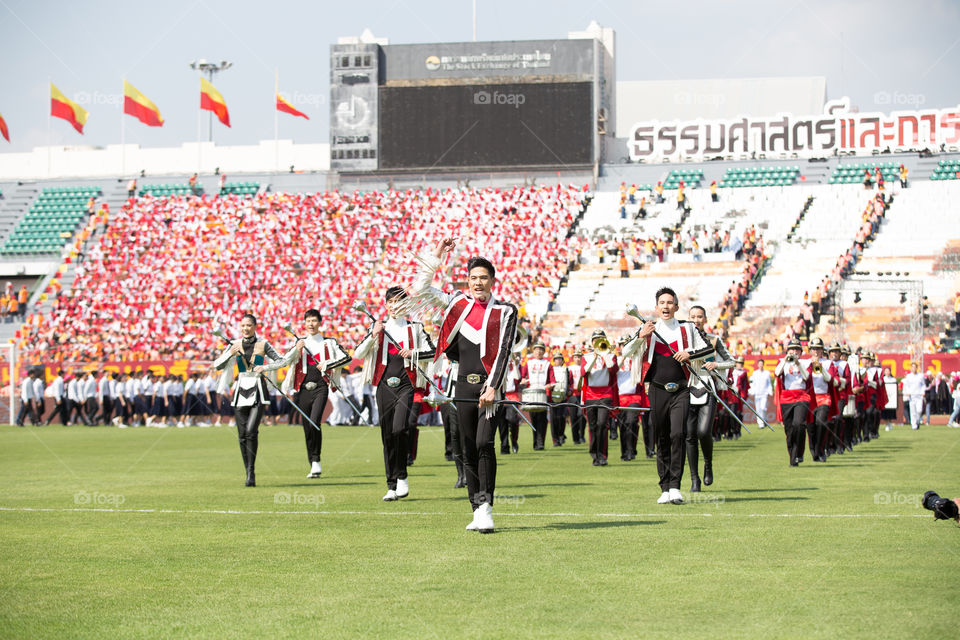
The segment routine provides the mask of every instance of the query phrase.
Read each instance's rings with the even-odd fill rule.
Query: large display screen
[[[593,160],[592,84],[587,82],[437,86],[381,87],[379,93],[379,169],[392,169],[590,165]]]

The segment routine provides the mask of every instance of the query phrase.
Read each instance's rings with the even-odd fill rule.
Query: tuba
[[[513,354],[519,354],[528,346],[529,340],[529,335],[526,329],[521,326],[517,327],[513,346],[511,350]]]

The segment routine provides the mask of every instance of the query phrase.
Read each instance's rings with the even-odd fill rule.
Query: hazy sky
[[[281,91],[312,118],[308,121],[280,114],[279,136],[300,143],[326,142],[328,137],[329,47],[339,36],[360,34],[366,27],[392,44],[472,40],[472,0],[369,0],[297,2],[174,0],[159,2],[0,0],[0,110],[10,129],[12,144],[0,139],[0,152],[23,151],[46,144],[105,145],[121,141],[121,90],[124,76],[158,105],[166,122],[162,128],[150,128],[125,115],[126,142],[149,146],[175,146],[198,139],[199,80],[188,64],[192,59],[229,60],[235,65],[213,81],[229,105],[232,129],[213,124],[217,144],[251,144],[274,137],[274,73],[279,70]],[[828,99],[848,95],[861,110],[958,106],[960,97],[960,0],[846,1],[842,0],[750,1],[686,0],[648,2],[620,0],[574,1],[477,0],[477,40],[565,39],[568,31],[583,30],[592,19],[617,31],[617,80],[648,80],[821,75],[827,78]],[[68,97],[83,101],[91,114],[83,137],[59,119],[48,124],[50,80]],[[889,94],[897,105],[875,105],[877,92]],[[207,138],[207,119],[204,113],[202,137]]]

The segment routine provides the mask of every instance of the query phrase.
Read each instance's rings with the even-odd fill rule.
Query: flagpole
[[[198,108],[197,131],[197,143],[198,147],[197,162],[197,172],[199,176],[201,165],[201,155],[202,133],[202,108]],[[198,76],[202,77],[202,72],[198,72]]]
[[[125,121],[124,116],[124,105],[121,105],[120,113],[121,127],[121,178],[125,177]],[[123,77],[124,89],[126,86],[126,81]],[[124,100],[126,94],[124,90]]]
[[[49,82],[51,89],[51,103],[48,110],[47,127],[47,138],[48,142],[47,147],[47,177],[51,178],[51,158],[52,136],[52,78]]]
[[[275,93],[274,102],[275,136],[275,174],[279,174],[279,160],[278,137],[278,111],[276,103],[277,97],[279,94],[279,73],[278,68],[275,71]]]

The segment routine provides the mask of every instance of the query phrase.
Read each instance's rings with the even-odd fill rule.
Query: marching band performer
[[[743,404],[748,400],[750,384],[746,370],[744,368],[744,358],[738,355],[734,360],[735,365],[733,369],[729,371],[727,384],[730,401],[729,404],[736,414],[737,418],[742,422],[744,417]],[[733,420],[728,420],[730,437],[732,439],[739,439],[741,436],[741,429],[740,424]]]
[[[582,384],[581,369],[579,365],[583,354],[580,347],[575,347],[571,357],[571,365],[569,369],[571,376],[571,391],[568,397],[568,403],[578,404],[578,408],[570,408],[569,415],[570,413],[571,436],[574,444],[582,444],[586,442],[585,434],[586,428],[586,420],[582,405],[580,398],[580,391]]]
[[[458,416],[463,442],[469,497],[474,516],[467,529],[488,533],[494,530],[492,512],[496,475],[496,453],[494,443],[494,403],[501,391],[517,328],[517,310],[513,305],[496,299],[491,293],[496,280],[495,268],[489,260],[479,257],[471,258],[467,264],[467,292],[447,294],[430,286],[446,255],[455,248],[456,240],[444,237],[438,244],[432,254],[419,256],[420,267],[414,286],[417,297],[428,297],[444,310],[437,345],[437,353],[446,353],[449,358],[459,363],[457,382],[458,397],[472,399],[457,405]]]
[[[340,386],[340,374],[343,365],[349,363],[351,359],[334,338],[325,337],[320,333],[321,315],[318,309],[308,309],[303,316],[303,323],[306,334],[303,347],[298,350],[294,362],[283,383],[283,391],[293,391],[295,404],[320,428],[332,383],[335,388]],[[321,460],[322,432],[303,420],[306,450],[310,467],[307,478],[320,478],[322,473]]]
[[[564,354],[558,350],[552,355],[552,365],[549,370],[547,389],[550,404],[566,403],[568,394],[573,387],[572,382],[572,375],[569,368],[565,364]],[[550,406],[550,424],[553,443],[555,447],[563,445],[566,440],[565,430],[566,432],[567,406]]]
[[[852,452],[853,421],[856,414],[855,402],[848,408],[851,396],[851,368],[846,360],[841,358],[843,349],[840,344],[835,342],[828,348],[828,355],[835,373],[833,377],[833,384],[836,396],[837,406],[833,422],[836,439],[835,445],[837,452],[842,454],[846,450]]]
[[[683,497],[679,489],[682,478],[684,455],[684,433],[690,398],[688,379],[691,375],[687,363],[704,358],[713,353],[713,347],[706,343],[693,323],[681,323],[675,317],[679,305],[676,293],[670,287],[663,287],[656,292],[657,321],[646,321],[635,337],[623,350],[624,356],[634,358],[631,373],[637,383],[649,383],[650,418],[656,435],[659,484],[662,492],[656,503],[683,504]]]
[[[363,359],[363,382],[368,382],[376,386],[376,399],[379,412],[387,486],[383,501],[394,501],[410,494],[407,476],[408,444],[410,414],[414,409],[414,390],[428,384],[416,364],[421,360],[430,360],[434,355],[434,345],[420,322],[407,321],[400,313],[400,307],[407,295],[401,286],[392,286],[386,290],[385,299],[388,316],[387,322],[376,321],[370,331],[355,349],[355,357]],[[386,338],[386,332],[390,335],[397,345]]]
[[[621,460],[630,461],[636,458],[641,415],[647,413],[636,410],[650,405],[643,384],[638,384],[632,380],[631,371],[633,365],[632,358],[622,358],[617,375],[619,406],[624,407],[630,407],[630,410],[619,409],[617,419],[620,431]],[[621,349],[632,340],[633,336],[628,334],[621,337],[619,344]],[[644,440],[648,457],[650,452],[647,433],[644,433]],[[649,422],[644,420],[645,426]]]
[[[798,340],[794,339],[787,346],[785,357],[779,361],[775,371],[776,380],[775,389],[775,397],[777,405],[777,419],[781,421],[784,428],[789,457],[789,466],[796,466],[803,461],[805,432],[807,425],[812,423],[812,413],[810,409],[812,398],[811,378],[808,368],[809,362],[800,359],[802,348]]]
[[[454,405],[450,403],[446,403],[440,406],[441,417],[445,431],[449,433],[451,455],[457,469],[457,480],[453,488],[458,489],[466,487],[466,477],[464,464],[462,440],[458,423],[457,411]],[[449,360],[446,355],[441,354],[441,360],[436,361],[440,366],[443,393],[448,397],[455,397],[456,389],[457,363]]]
[[[728,353],[719,337],[703,332],[707,319],[705,309],[700,305],[691,306],[688,317],[707,344],[713,348],[714,352],[689,366],[700,375],[690,378],[690,404],[686,419],[686,449],[688,465],[691,476],[691,492],[699,492],[701,488],[701,478],[699,472],[699,449],[703,451],[704,465],[703,484],[710,486],[713,481],[713,427],[717,404],[717,399],[704,387],[708,384],[715,394],[726,392],[725,373],[713,375],[714,371],[726,371],[733,368],[735,363]]]
[[[862,368],[861,373],[864,389],[865,410],[864,421],[864,440],[875,439],[879,438],[880,412],[888,400],[881,367],[877,366],[875,353],[867,352],[861,355]]]
[[[539,341],[532,346],[532,354],[522,366],[520,385],[523,390],[531,392],[527,394],[539,401],[547,402],[547,386],[549,382],[551,365],[544,357],[546,349],[544,344]],[[533,450],[538,451],[544,449],[548,418],[547,407],[532,406],[528,411],[534,430]]]
[[[238,438],[246,473],[246,486],[255,487],[255,463],[258,446],[258,433],[260,422],[271,399],[262,373],[276,370],[289,365],[296,355],[296,348],[301,347],[300,341],[283,357],[265,340],[259,339],[256,335],[257,322],[255,317],[249,313],[243,315],[240,324],[241,338],[235,340],[214,362],[214,367],[219,370],[227,369],[219,382],[219,392],[225,396],[233,380],[233,366],[228,366],[232,358],[238,370],[237,381],[232,400],[238,432]],[[272,363],[266,365],[266,359],[271,359]]]
[[[498,427],[500,438],[500,453],[506,455],[518,452],[519,429],[521,418],[518,410],[508,410],[508,407],[503,406],[496,411],[500,416],[498,423]],[[516,402],[520,402],[520,391],[521,369],[519,363],[519,351],[515,351],[514,355],[509,358],[507,370],[504,380],[504,394],[506,399]]]
[[[581,398],[589,428],[589,450],[594,466],[606,466],[608,454],[608,421],[611,407],[619,405],[617,381],[618,363],[603,329],[596,329],[591,336],[592,354],[583,356],[580,365],[580,379],[582,387],[582,394]]]
[[[809,443],[812,459],[817,462],[826,462],[828,449],[827,440],[830,433],[830,425],[836,413],[836,390],[832,383],[837,372],[830,360],[824,357],[824,341],[818,337],[812,337],[808,344],[808,350],[810,354],[810,371],[813,393],[813,421],[808,428]]]

